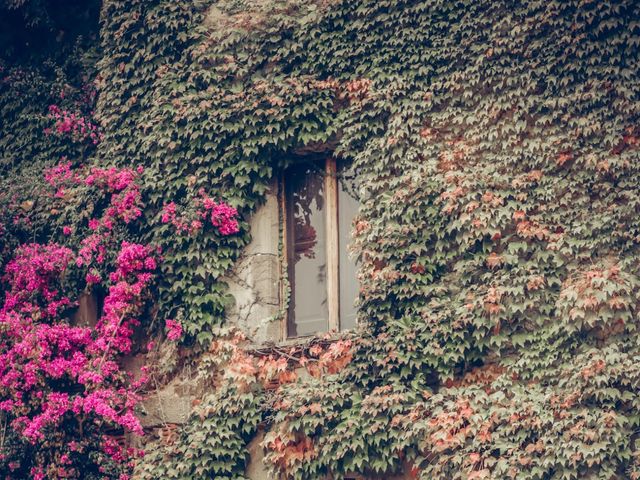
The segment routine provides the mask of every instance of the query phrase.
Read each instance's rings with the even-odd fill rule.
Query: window
[[[299,162],[287,169],[284,175],[284,219],[285,243],[289,283],[291,287],[285,337],[290,338],[306,336],[322,332],[352,328],[356,323],[356,311],[354,304],[358,294],[355,263],[347,253],[352,221],[358,210],[358,204],[348,182],[342,176],[341,163],[332,157],[324,160]]]

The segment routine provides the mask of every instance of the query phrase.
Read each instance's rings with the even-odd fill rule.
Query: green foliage
[[[48,115],[48,107],[52,104],[69,111],[89,115],[94,103],[90,78],[95,75],[95,62],[99,52],[90,37],[97,32],[97,10],[92,1],[82,8],[73,8],[59,16],[60,23],[37,22],[33,25],[49,24],[47,29],[57,27],[64,29],[79,24],[79,16],[84,21],[82,28],[71,28],[50,46],[21,50],[16,55],[13,49],[20,41],[20,35],[30,36],[29,24],[25,26],[26,20],[18,20],[2,13],[0,22],[11,24],[3,29],[4,54],[0,59],[0,169],[0,269],[11,255],[14,247],[21,241],[39,241],[45,243],[57,234],[62,241],[61,225],[56,222],[56,212],[51,212],[47,197],[49,190],[43,175],[43,170],[57,164],[65,157],[75,165],[83,164],[95,149],[94,145],[69,141],[58,136],[45,134],[45,130],[54,126]],[[8,8],[18,16],[27,15],[21,8],[47,16],[40,9],[48,2],[10,2],[12,5],[2,5],[0,11]]]
[[[144,462],[138,470],[136,478],[152,480],[158,478],[177,479],[209,478],[243,480],[248,454],[246,450],[248,442],[255,434],[262,417],[261,394],[254,392],[243,392],[231,386],[219,390],[216,394],[207,396],[202,403],[194,411],[175,443],[167,446],[157,446],[147,453]]]
[[[174,479],[209,478],[243,480],[248,458],[247,445],[254,438],[264,418],[266,395],[257,376],[258,371],[255,367],[255,359],[246,354],[239,345],[245,337],[237,332],[217,329],[215,333],[217,339],[213,342],[209,351],[202,355],[197,376],[201,382],[214,391],[198,402],[186,424],[177,437],[170,435],[161,436],[160,441],[148,446],[144,461],[138,466],[136,478],[152,480],[160,477]]]
[[[250,52],[267,48],[259,42],[251,43],[245,36],[207,30],[203,25],[206,13],[201,2],[108,2],[103,13],[103,49],[111,53],[100,62],[101,82],[98,114],[105,129],[105,140],[99,148],[99,156],[123,163],[138,162],[145,164],[145,188],[148,211],[158,213],[163,203],[189,204],[201,189],[215,192],[244,214],[253,210],[264,196],[277,155],[301,143],[300,131],[307,140],[325,140],[333,131],[329,128],[331,96],[328,92],[313,90],[300,95],[295,85],[258,79],[253,76],[262,69],[267,52]],[[224,239],[213,236],[177,238],[169,226],[151,226],[142,233],[148,240],[165,246],[164,283],[161,287],[159,305],[162,312],[173,315],[172,309],[181,309],[188,320],[185,330],[205,346],[211,339],[210,329],[223,321],[226,298],[224,286],[218,280],[233,264],[240,250],[249,240],[248,234]],[[294,21],[273,30],[274,40],[287,38]],[[276,87],[280,94],[270,100],[264,98],[264,91]],[[235,47],[247,50],[235,60],[227,53]]]
[[[237,141],[248,141],[245,124],[261,119],[260,100],[251,101],[257,86],[263,101],[292,103],[288,116],[295,117],[298,106],[280,93],[291,83],[323,81],[333,89],[328,132],[339,132],[337,153],[352,160],[364,189],[356,242],[360,253],[362,281],[361,318],[370,326],[343,378],[321,387],[320,413],[307,411],[298,419],[299,403],[314,398],[308,381],[282,389],[281,397],[291,407],[275,414],[272,431],[306,452],[321,444],[328,454],[279,463],[276,445],[266,447],[274,472],[286,478],[316,478],[322,474],[343,475],[351,467],[363,474],[398,470],[398,451],[415,458],[424,478],[505,478],[608,478],[630,476],[635,466],[636,382],[632,367],[639,352],[631,341],[637,329],[638,182],[637,177],[640,102],[638,6],[631,2],[429,2],[332,2],[329,8],[302,2],[274,2],[254,7],[242,2],[219,2],[213,10],[216,22],[201,47],[219,84],[232,74],[235,82],[228,92],[245,94],[254,113],[238,127]],[[437,414],[409,429],[401,423],[389,426],[387,441],[355,452],[349,466],[340,462],[354,437],[334,438],[331,426],[334,413],[361,418],[360,401],[333,404],[342,396],[370,399],[383,387],[416,393],[439,387],[439,394],[424,400],[428,415],[442,406],[440,398],[465,399],[498,424],[495,436],[485,438],[488,459],[465,464],[479,447],[475,434],[457,436],[461,443],[445,455],[419,460],[434,449]],[[625,379],[614,387],[602,382],[566,407],[556,407],[551,399],[571,397],[578,387],[567,379],[588,376],[595,353],[621,355]],[[498,365],[500,374],[486,389],[470,383],[455,388],[456,379],[480,365]],[[529,465],[515,443],[519,438],[547,442],[553,446],[537,453],[541,458]],[[509,415],[526,403],[542,418],[531,424]],[[352,424],[356,438],[374,438],[375,426]],[[228,57],[216,64],[220,48]],[[300,144],[319,139],[299,137]]]
[[[409,413],[411,407],[417,400],[415,391],[401,387],[388,385],[374,389],[363,396],[363,392],[343,377],[328,376],[320,379],[313,379],[300,385],[294,384],[284,387],[277,393],[282,400],[276,403],[273,417],[274,427],[266,434],[263,444],[268,451],[264,461],[273,468],[291,472],[286,478],[322,478],[327,475],[342,479],[345,474],[359,472],[369,475],[381,475],[401,472],[402,456],[397,453],[402,452],[413,443],[398,426],[398,419]]]
[[[145,218],[158,218],[163,205],[172,201],[186,207],[204,190],[218,194],[247,217],[262,200],[270,180],[296,148],[330,144],[352,164],[361,186],[361,212],[353,230],[361,274],[360,318],[365,327],[355,335],[352,362],[339,374],[301,380],[276,390],[270,402],[263,403],[258,389],[248,392],[229,384],[199,406],[175,445],[154,450],[139,468],[145,478],[241,478],[246,445],[262,418],[267,419],[264,447],[273,476],[294,479],[340,478],[349,473],[385,476],[411,464],[415,476],[432,479],[515,478],[640,478],[637,429],[640,417],[637,332],[640,241],[640,22],[640,8],[634,0],[513,2],[480,0],[223,1],[113,0],[103,5],[97,112],[105,135],[94,158],[103,164],[144,164]],[[246,221],[239,236],[221,237],[211,233],[180,237],[169,225],[156,221],[140,226],[141,239],[164,246],[165,258],[158,314],[183,318],[186,332],[201,345],[208,344],[229,300],[220,279],[249,240]],[[44,125],[42,104],[2,92],[2,114],[17,121],[1,128],[2,165],[27,167],[19,156],[44,162],[58,155],[87,155],[27,140],[20,150],[21,132],[34,136]],[[45,92],[34,79],[24,90],[38,96]]]

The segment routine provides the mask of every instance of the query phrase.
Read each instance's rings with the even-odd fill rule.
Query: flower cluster
[[[45,180],[55,191],[54,198],[64,198],[68,189],[87,189],[98,192],[107,198],[108,202],[101,215],[88,221],[88,226],[92,233],[84,237],[80,243],[80,248],[76,261],[78,267],[91,265],[95,262],[100,265],[104,264],[112,234],[115,225],[119,223],[128,224],[141,216],[141,192],[137,181],[139,176],[144,170],[140,167],[136,169],[124,168],[93,168],[88,171],[84,169],[72,170],[70,162],[63,162],[45,171]],[[103,279],[96,269],[92,267],[85,277],[88,284],[98,283]],[[68,237],[76,230],[67,224],[63,229],[63,234]]]
[[[179,216],[177,213],[177,206],[173,201],[163,206],[161,217],[162,223],[171,223],[174,228],[181,234],[185,233],[191,235],[202,229],[203,224],[200,219],[196,218],[189,219],[187,216]]]
[[[143,168],[139,167],[135,170],[127,168],[120,169],[113,167],[107,169],[93,168],[85,179],[86,186],[93,186],[97,188],[101,191],[112,195],[110,204],[99,224],[109,230],[113,227],[113,221],[117,219],[122,221],[128,223],[141,216],[140,206],[141,196],[139,187],[136,181],[139,174],[143,173]]]
[[[133,333],[133,328],[139,324],[138,320],[131,315],[140,308],[141,294],[150,286],[156,266],[156,261],[153,257],[151,249],[142,245],[123,242],[121,249],[116,261],[117,269],[110,275],[110,279],[113,283],[104,302],[103,315],[96,327],[96,329],[100,334],[93,347],[105,354],[110,352],[129,353],[131,349],[131,337]]]
[[[67,248],[56,245],[49,245],[27,244],[20,247],[16,252],[15,258],[7,264],[4,279],[11,287],[6,293],[3,311],[17,310],[41,316],[56,316],[59,308],[70,303],[67,299],[58,298],[58,291],[53,284],[65,270],[73,255],[72,251]],[[35,300],[38,295],[47,305],[44,310],[37,308]]]
[[[144,456],[144,451],[130,447],[122,446],[114,437],[104,435],[102,439],[102,449],[108,456],[116,462],[121,463],[127,461],[127,459]],[[119,480],[128,480],[130,476],[122,475]]]
[[[44,171],[45,180],[55,191],[54,197],[63,198],[67,189],[76,188],[86,188],[93,189],[105,195],[110,195],[108,205],[101,218],[95,218],[89,221],[89,229],[96,230],[100,229],[107,230],[112,230],[115,222],[120,221],[127,224],[141,216],[141,192],[137,181],[140,174],[145,170],[141,166],[136,169],[111,167],[106,169],[95,167],[89,170],[83,169],[72,170],[72,164],[63,158],[63,162]]]
[[[48,169],[44,173],[45,181],[56,191],[54,197],[63,198],[65,194],[65,189],[76,184],[81,180],[77,172],[72,171],[72,165],[70,161],[64,161],[65,159],[63,156],[63,161],[57,165]]]
[[[193,212],[186,212],[182,215],[177,214],[177,207],[174,202],[170,202],[164,205],[161,215],[161,219],[162,223],[171,223],[179,233],[193,234],[203,228],[207,221],[211,223],[221,235],[226,236],[232,235],[239,232],[238,214],[237,209],[222,201],[218,202],[209,197],[202,190],[199,192],[201,197],[196,200],[192,206]]]
[[[103,138],[103,134],[99,131],[98,127],[87,118],[79,113],[73,113],[63,109],[56,105],[49,105],[48,118],[54,121],[53,127],[45,129],[45,134],[49,135],[53,134],[62,137],[69,137],[76,142],[89,142],[96,146]]]
[[[176,341],[181,338],[183,333],[182,329],[182,325],[178,322],[172,319],[167,319],[165,322],[167,333],[167,337],[169,340]]]
[[[212,224],[217,228],[221,235],[231,235],[237,233],[239,230],[239,226],[237,218],[238,213],[236,209],[223,202],[218,203],[209,198],[203,198],[203,206],[206,212],[210,212],[210,219]]]

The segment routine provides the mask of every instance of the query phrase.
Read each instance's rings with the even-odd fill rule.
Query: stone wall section
[[[236,263],[235,267],[224,279],[228,284],[236,303],[227,311],[227,322],[241,328],[256,345],[281,341],[282,329],[281,322],[276,318],[281,309],[280,300],[280,221],[278,185],[274,180],[266,197],[266,201],[252,216],[249,221],[252,240]]]

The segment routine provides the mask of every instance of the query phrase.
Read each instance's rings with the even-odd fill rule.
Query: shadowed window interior
[[[352,223],[358,210],[354,182],[343,177],[340,162],[331,158],[323,160],[298,162],[285,171],[284,182],[285,229],[288,278],[291,290],[286,328],[286,337],[291,338],[312,335],[326,331],[353,328],[356,324],[356,312],[355,303],[358,293],[355,262],[349,253]]]
[[[288,329],[288,336],[292,337],[309,335],[328,330],[327,278],[326,228],[324,176],[316,163],[303,163],[288,169],[285,179],[288,245],[288,271],[291,290]]]

